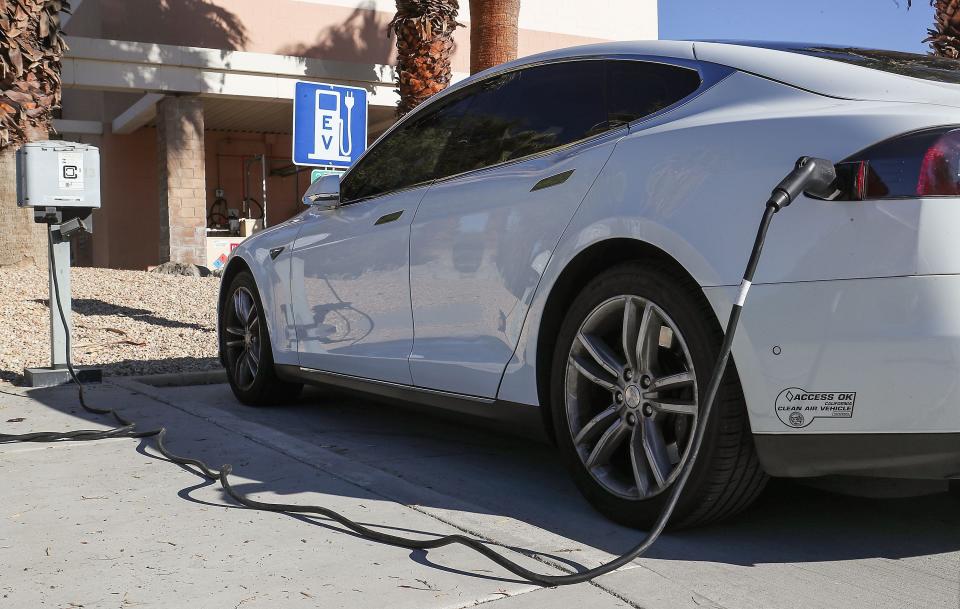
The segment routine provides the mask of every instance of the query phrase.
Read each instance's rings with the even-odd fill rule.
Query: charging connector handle
[[[766,205],[774,207],[778,210],[789,205],[802,193],[806,192],[817,198],[828,199],[835,190],[836,172],[834,164],[828,160],[812,157],[801,157],[797,162],[794,170],[781,181],[773,191]]]

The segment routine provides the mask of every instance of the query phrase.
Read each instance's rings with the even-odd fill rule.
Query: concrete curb
[[[227,383],[227,378],[225,370],[221,369],[190,372],[169,373],[128,377],[119,376],[109,378],[113,381],[123,378],[154,387],[173,387]]]

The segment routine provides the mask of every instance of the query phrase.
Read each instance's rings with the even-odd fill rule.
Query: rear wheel
[[[592,280],[575,299],[561,327],[552,368],[552,411],[558,444],[582,493],[601,512],[624,525],[647,527],[655,521],[687,457],[702,405],[701,401],[723,336],[697,285],[680,279],[667,265],[630,263],[611,269]],[[751,503],[767,481],[756,457],[737,374],[731,363],[719,391],[701,452],[671,520],[673,527],[699,524],[734,514]]]
[[[220,311],[220,347],[224,357],[228,380],[235,395],[242,403],[261,406],[285,402],[296,398],[302,389],[302,384],[281,381],[276,375],[267,327],[263,315],[263,309],[253,277],[245,270],[234,277],[227,292],[227,297]]]

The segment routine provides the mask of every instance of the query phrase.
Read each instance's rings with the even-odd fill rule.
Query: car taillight
[[[837,164],[837,186],[840,193],[835,200],[867,200],[943,196],[960,197],[960,127],[944,127],[915,132],[893,138],[875,145]]]

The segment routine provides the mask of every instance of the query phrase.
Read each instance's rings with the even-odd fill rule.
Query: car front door
[[[410,226],[420,202],[428,188],[460,109],[453,103],[428,107],[404,121],[369,150],[342,179],[340,205],[332,210],[317,206],[308,210],[292,252],[291,289],[300,365],[305,368],[409,385],[412,381],[407,360],[414,342],[409,287],[409,248]]]
[[[459,159],[459,174],[435,183],[420,202],[411,230],[411,290],[415,340],[409,363],[415,386],[484,397],[494,397],[506,366],[516,346],[531,301],[551,255],[564,230],[630,122],[657,111],[692,92],[700,83],[696,70],[685,70],[688,83],[662,97],[679,68],[643,62],[590,59],[542,65],[502,74],[473,86],[472,102],[445,155]]]

